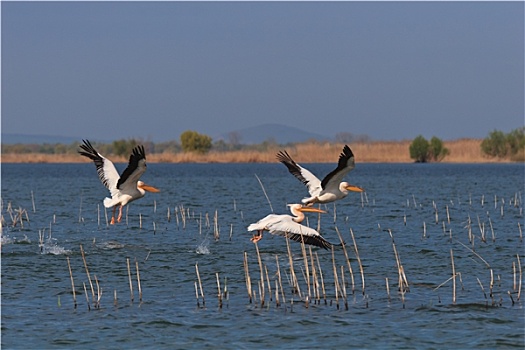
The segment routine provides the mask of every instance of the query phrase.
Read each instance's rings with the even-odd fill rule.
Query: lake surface
[[[95,348],[114,349],[192,349],[403,348],[431,349],[442,348],[525,348],[523,278],[523,196],[525,173],[523,164],[359,164],[346,180],[366,189],[366,194],[352,193],[342,201],[322,207],[329,212],[320,217],[320,230],[326,239],[338,244],[338,230],[346,243],[352,274],[341,246],[332,251],[306,247],[307,265],[299,242],[289,242],[292,257],[290,261],[285,238],[266,234],[257,246],[261,261],[245,227],[272,212],[288,214],[286,204],[297,202],[307,194],[305,187],[280,164],[150,164],[142,180],[163,190],[131,203],[121,224],[107,225],[102,200],[108,193],[99,181],[93,164],[2,164],[1,329],[1,349]],[[310,164],[306,167],[321,177],[333,169],[334,164]],[[253,294],[249,299],[244,264],[246,253]],[[275,294],[280,274],[283,288],[278,305]],[[317,215],[308,214],[309,226],[318,227]],[[292,267],[297,277],[299,290],[291,285]],[[346,306],[343,291],[336,297],[336,282],[346,290]],[[264,299],[262,303],[260,266],[263,266]],[[408,284],[400,283],[400,264]],[[68,258],[76,292],[73,296]],[[325,294],[312,285],[324,283]],[[200,294],[197,265],[204,298]],[[219,303],[218,280],[223,298]],[[120,172],[126,166],[117,163]],[[22,212],[22,221],[15,219]]]

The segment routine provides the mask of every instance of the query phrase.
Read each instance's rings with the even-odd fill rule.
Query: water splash
[[[1,237],[0,244],[3,245],[10,244],[14,242],[14,240],[10,237],[6,235],[2,235]]]
[[[207,255],[210,254],[209,247],[209,240],[206,238],[204,241],[197,246],[196,253],[199,254]]]
[[[44,243],[39,244],[40,252],[40,253],[44,255],[48,254],[55,255],[62,255],[71,254],[72,251],[64,248],[65,247],[58,246],[55,239],[49,239]]]

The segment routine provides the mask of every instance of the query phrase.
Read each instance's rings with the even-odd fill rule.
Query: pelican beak
[[[299,211],[304,212],[311,212],[322,213],[326,213],[326,211],[313,207],[308,206],[304,206],[300,208],[299,207]]]
[[[141,185],[140,187],[143,189],[150,192],[156,193],[160,192],[160,190],[152,186],[145,184]]]
[[[350,185],[345,188],[349,191],[358,192],[364,192],[364,189],[361,188],[357,186],[353,185]]]

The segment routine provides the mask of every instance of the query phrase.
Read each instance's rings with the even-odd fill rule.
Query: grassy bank
[[[238,151],[216,152],[212,151],[207,154],[181,153],[169,153],[147,154],[148,163],[241,163],[258,162],[265,163],[276,162],[275,156],[278,151],[284,148],[276,146],[265,151]],[[350,145],[355,155],[357,163],[409,163],[413,162],[409,154],[409,146],[411,141],[405,141],[356,143]],[[300,163],[336,163],[342,148],[343,144],[309,142],[285,148],[295,160]],[[511,161],[485,157],[481,152],[480,147],[482,140],[474,139],[463,139],[451,141],[444,141],[444,146],[450,150],[450,154],[442,161],[445,163],[503,163]],[[19,154],[6,153],[1,156],[1,163],[73,163],[88,162],[87,159],[77,154],[41,154],[37,153]],[[106,156],[115,162],[127,162],[127,157]]]

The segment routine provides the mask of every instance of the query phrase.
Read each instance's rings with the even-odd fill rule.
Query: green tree
[[[429,155],[431,159],[437,162],[441,161],[442,160],[450,153],[448,149],[444,147],[442,140],[438,138],[435,136],[433,136],[430,141],[429,150]]]
[[[525,161],[525,126],[511,131],[507,134],[501,131],[497,130],[492,131],[481,143],[481,148],[482,152],[490,157],[509,158],[515,161]]]
[[[202,134],[197,133],[199,132],[189,130],[182,133],[180,137],[182,150],[186,152],[207,153],[211,149],[212,145],[212,137]]]
[[[482,151],[487,155],[493,157],[497,157],[504,158],[507,154],[507,140],[506,136],[502,131],[494,130],[489,135],[489,136],[482,141],[481,146]]]
[[[422,135],[418,135],[412,142],[409,147],[410,157],[416,161],[414,162],[422,163],[427,162],[429,158],[429,154],[430,144]]]
[[[120,139],[122,140],[117,140],[112,142],[113,153],[119,156],[124,156],[124,157],[128,156],[131,152],[132,149],[138,145],[138,144],[137,140],[133,139],[126,140],[124,139]]]

